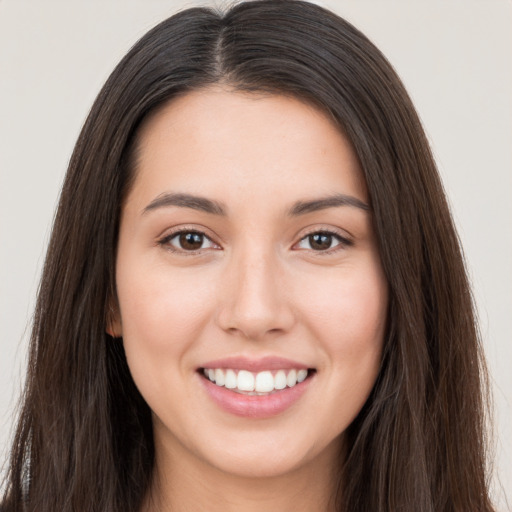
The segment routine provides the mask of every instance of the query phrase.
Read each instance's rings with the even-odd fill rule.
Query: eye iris
[[[190,233],[184,233],[180,234],[179,239],[180,245],[183,249],[190,250],[195,250],[200,249],[203,243],[203,235],[198,233],[194,233],[188,232]]]
[[[326,250],[330,248],[332,244],[332,235],[324,233],[317,233],[309,236],[309,242],[312,249],[317,250]]]

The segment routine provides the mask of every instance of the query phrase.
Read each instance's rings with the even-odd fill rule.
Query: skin
[[[364,405],[379,371],[386,320],[388,294],[372,226],[371,211],[350,205],[334,206],[295,216],[288,212],[298,202],[344,194],[368,204],[367,192],[357,158],[342,132],[318,109],[290,97],[237,92],[218,86],[189,93],[167,104],[144,124],[139,137],[135,182],[122,210],[116,274],[119,311],[108,331],[123,338],[129,367],[137,386],[153,412],[156,455],[155,480],[143,510],[272,511],[331,510],[334,480],[343,448],[343,433]],[[236,416],[220,408],[205,391],[198,370],[206,362],[230,356],[290,358],[316,370],[301,398],[281,414],[263,420]],[[225,216],[181,206],[147,206],[166,193],[196,194],[222,204]],[[180,245],[176,230],[205,232],[199,250],[191,251]],[[334,232],[321,249],[311,243],[310,233]]]

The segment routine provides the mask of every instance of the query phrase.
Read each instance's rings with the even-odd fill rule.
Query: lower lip
[[[281,414],[289,408],[301,398],[308,388],[313,377],[313,375],[308,376],[303,382],[297,384],[293,387],[277,391],[270,394],[261,396],[255,395],[246,395],[232,391],[224,387],[218,386],[204,377],[199,375],[205,390],[217,405],[227,412],[238,416],[257,419],[267,418]]]

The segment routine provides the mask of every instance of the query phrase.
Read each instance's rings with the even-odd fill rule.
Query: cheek
[[[212,303],[210,296],[213,287],[200,286],[200,276],[193,280],[178,271],[172,271],[165,265],[146,264],[140,258],[135,266],[126,259],[118,261],[117,278],[117,290],[122,322],[123,343],[130,372],[137,387],[152,410],[158,415],[164,415],[190,400],[187,388],[181,385],[185,376],[190,372],[190,354],[200,338],[200,333],[209,316],[204,306]],[[169,401],[165,398],[171,396],[175,398]]]
[[[336,279],[331,279],[323,283],[323,286],[313,288],[308,295],[310,308],[310,327],[321,344],[321,349],[325,354],[326,365],[330,371],[333,395],[346,403],[353,403],[354,413],[362,406],[372,388],[379,370],[386,325],[388,297],[387,285],[379,266],[373,265],[359,272],[352,269],[346,271]]]
[[[186,339],[188,333],[200,326],[205,313],[205,304],[212,303],[208,299],[213,292],[212,287],[208,285],[208,280],[202,287],[200,277],[196,276],[191,283],[190,276],[179,272],[172,272],[165,268],[150,266],[133,266],[118,264],[117,282],[118,286],[118,295],[121,313],[123,334],[125,338],[145,340],[150,343],[162,344],[163,348],[174,344],[169,342],[175,340]]]
[[[206,305],[211,304],[212,286],[200,286],[201,279],[197,276],[191,283],[190,277],[175,271],[171,272],[166,266],[146,264],[130,265],[129,261],[119,261],[117,274],[118,296],[122,322],[122,334],[127,360],[133,377],[139,388],[147,400],[151,401],[151,395],[159,393],[155,386],[165,387],[171,385],[183,372],[187,365],[186,355],[200,337],[200,332],[210,316],[206,310]]]
[[[384,278],[379,268],[372,268],[364,272],[357,272],[349,270],[342,277],[329,279],[313,288],[309,287],[308,298],[312,322],[325,333],[320,337],[331,341],[333,350],[337,348],[357,351],[371,345],[381,343],[385,327],[387,314],[387,286]]]

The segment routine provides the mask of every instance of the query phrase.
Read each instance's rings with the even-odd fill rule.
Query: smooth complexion
[[[143,125],[139,138],[135,181],[122,210],[116,273],[119,314],[109,328],[113,335],[122,336],[131,375],[153,413],[156,456],[156,472],[152,491],[144,510],[300,511],[329,510],[334,478],[343,448],[343,433],[361,409],[374,384],[380,365],[387,310],[387,288],[376,244],[366,188],[354,151],[334,123],[318,109],[290,97],[243,93],[218,86],[186,94],[163,107]],[[262,372],[266,365],[273,376],[283,366],[309,368],[308,376],[299,386],[258,396],[236,393],[209,381],[205,367]],[[284,406],[264,410],[273,399],[295,393]],[[217,391],[223,394],[226,404],[214,397]]]

